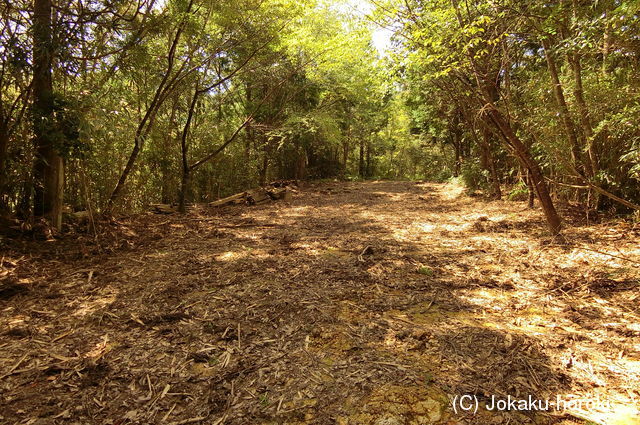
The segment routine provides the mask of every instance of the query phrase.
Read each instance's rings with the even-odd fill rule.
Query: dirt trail
[[[599,421],[627,414],[633,397],[640,401],[639,232],[630,225],[569,226],[562,241],[548,236],[540,213],[515,202],[487,202],[464,196],[458,186],[402,182],[324,184],[303,189],[290,205],[275,203],[269,206],[193,212],[184,217],[145,215],[123,227],[116,251],[97,255],[91,243],[70,254],[54,247],[35,258],[21,257],[18,248],[5,255],[2,271],[17,284],[0,299],[0,424],[62,424],[363,424],[380,425],[425,424],[575,423],[568,419],[583,416]],[[465,394],[476,396],[484,405],[493,396],[549,398],[569,394],[608,400],[614,405],[603,413],[575,408],[568,416],[523,412],[454,413],[450,399]]]

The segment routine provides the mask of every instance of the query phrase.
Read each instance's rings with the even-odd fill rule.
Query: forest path
[[[517,202],[490,202],[468,197],[455,185],[403,182],[312,184],[296,194],[291,204],[275,203],[260,207],[232,207],[221,212],[197,210],[185,216],[144,215],[120,226],[111,240],[112,254],[97,253],[95,246],[87,243],[77,257],[53,255],[54,247],[38,258],[24,260],[13,252],[14,277],[29,290],[2,294],[0,323],[6,331],[0,338],[0,423],[52,424],[56,423],[351,424],[391,425],[440,423],[445,424],[556,423],[562,418],[528,412],[485,412],[465,415],[453,413],[451,398],[469,393],[486,402],[492,395],[543,398],[566,394],[600,397],[616,404],[606,415],[640,394],[640,348],[638,266],[640,255],[638,230],[626,224],[570,227],[561,241],[548,237],[540,212]],[[572,412],[598,419],[596,412]]]

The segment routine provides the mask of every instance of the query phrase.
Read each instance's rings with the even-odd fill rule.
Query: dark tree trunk
[[[612,42],[612,26],[608,19],[608,14],[605,14],[605,25],[603,38],[602,57],[602,74],[606,77],[609,73],[608,62],[608,58],[611,50]]]
[[[454,177],[458,177],[461,172],[461,167],[463,159],[464,154],[464,150],[462,136],[461,131],[459,126],[460,120],[458,111],[455,111],[450,125],[450,131],[452,139],[452,143],[454,148],[454,156],[455,154],[454,163]]]
[[[33,169],[35,191],[34,206],[34,213],[36,217],[46,217],[56,229],[60,229],[62,224],[63,195],[64,191],[64,162],[54,144],[50,127],[54,119],[53,89],[52,76],[52,0],[34,0],[33,29],[33,107],[35,158]]]
[[[269,144],[268,140],[264,140],[263,150],[263,154],[262,163],[259,172],[259,182],[260,186],[265,186],[267,181],[269,162]]]
[[[347,129],[347,134],[345,138],[342,143],[343,156],[342,160],[343,172],[346,177],[348,170],[348,160],[350,148],[351,144],[350,145],[351,137],[351,130],[350,125]]]
[[[250,123],[245,128],[245,141],[243,155],[244,153],[245,168],[245,172],[247,176],[252,172],[250,172],[251,150],[251,146],[254,145],[255,147],[255,134]],[[252,92],[251,88],[247,83],[246,92],[246,97],[247,105],[252,105]]]
[[[366,146],[366,163],[365,176],[366,178],[370,178],[373,174],[372,170],[371,151],[371,143],[367,143]]]
[[[488,118],[493,124],[504,141],[506,145],[510,147],[518,158],[523,162],[531,174],[533,182],[550,230],[553,235],[560,233],[562,227],[560,218],[554,206],[548,191],[548,187],[544,179],[542,171],[536,161],[532,158],[528,148],[519,138],[511,126],[507,118],[496,108],[494,101],[498,94],[497,86],[495,81],[487,81],[480,70],[472,53],[469,53],[469,59],[473,67],[474,75],[479,88],[483,92],[477,99],[482,109],[485,110]],[[451,0],[456,12],[457,17],[461,28],[465,27],[459,8],[458,0]]]
[[[190,14],[193,4],[193,0],[190,0],[187,6],[185,17],[176,30],[168,51],[167,60],[167,67],[161,80],[155,91],[154,96],[146,110],[144,115],[138,124],[134,138],[134,146],[129,156],[128,160],[110,197],[107,203],[106,212],[110,213],[115,203],[119,198],[129,176],[135,165],[138,156],[143,146],[145,140],[149,135],[154,124],[157,113],[167,98],[173,88],[171,82],[175,81],[176,76],[171,77],[174,67],[177,48],[186,23],[186,16]]]
[[[179,97],[175,95],[170,115],[167,132],[163,139],[164,156],[161,163],[162,183],[162,192],[161,196],[163,204],[171,204],[174,193],[171,192],[171,182],[172,176],[171,163],[168,158],[172,143],[179,137],[179,130],[177,129],[176,116],[179,103]],[[176,138],[174,138],[174,130],[176,130]]]
[[[303,180],[306,176],[306,154],[303,149],[299,149],[296,160],[295,169],[294,179],[299,180]]]
[[[183,169],[181,181],[181,185],[179,195],[179,199],[178,210],[181,214],[186,212],[186,201],[188,194],[189,186],[190,188],[191,174],[190,170],[188,167],[185,169]]]
[[[535,198],[535,190],[531,176],[531,174],[528,169],[527,171],[525,168],[526,173],[526,177],[525,180],[528,190],[528,208],[532,209],[534,208]]]
[[[198,88],[198,82],[196,85],[192,99],[190,103],[186,122],[184,126],[181,138],[181,147],[182,173],[181,186],[179,196],[179,212],[183,213],[186,212],[186,200],[191,177],[191,168],[188,162],[188,136],[193,119],[199,96],[201,93]]]
[[[454,159],[454,177],[458,177],[460,175],[461,171],[461,162],[462,164],[461,158],[460,145],[457,139],[457,135],[453,133],[453,138],[454,154],[455,158]]]
[[[361,178],[365,178],[365,143],[363,139],[361,139],[359,145],[359,175]]]
[[[23,220],[28,220],[30,216],[31,212],[31,202],[32,194],[34,186],[32,179],[28,179],[23,182],[22,187],[20,191],[18,203],[16,210],[16,216]]]
[[[8,174],[7,165],[7,154],[9,139],[8,129],[6,129],[6,125],[2,125],[2,128],[0,128],[0,211],[6,210],[8,207],[5,201],[6,189],[6,183]]]

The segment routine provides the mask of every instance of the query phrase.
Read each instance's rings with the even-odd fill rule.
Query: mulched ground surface
[[[527,210],[525,203],[492,201],[466,197],[457,186],[408,182],[320,183],[302,188],[290,204],[279,202],[259,207],[197,208],[184,216],[144,214],[102,228],[97,242],[87,234],[49,242],[6,240],[0,272],[0,424],[358,424],[369,425],[440,424],[615,423],[635,424],[631,409],[640,398],[640,228],[629,223],[569,224],[561,239],[547,234],[540,210]],[[454,412],[452,400],[467,393],[485,405],[493,396],[555,400],[557,396],[605,400],[611,406],[590,409],[574,404],[565,412],[499,411]]]

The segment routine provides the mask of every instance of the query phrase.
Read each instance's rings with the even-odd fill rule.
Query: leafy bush
[[[488,184],[486,172],[480,165],[479,160],[474,158],[470,158],[462,164],[461,171],[461,175],[462,181],[470,193],[480,190],[485,190],[488,188]]]
[[[511,201],[523,201],[528,199],[528,193],[529,193],[527,185],[521,181],[514,185],[511,190],[507,196],[507,199]]]

